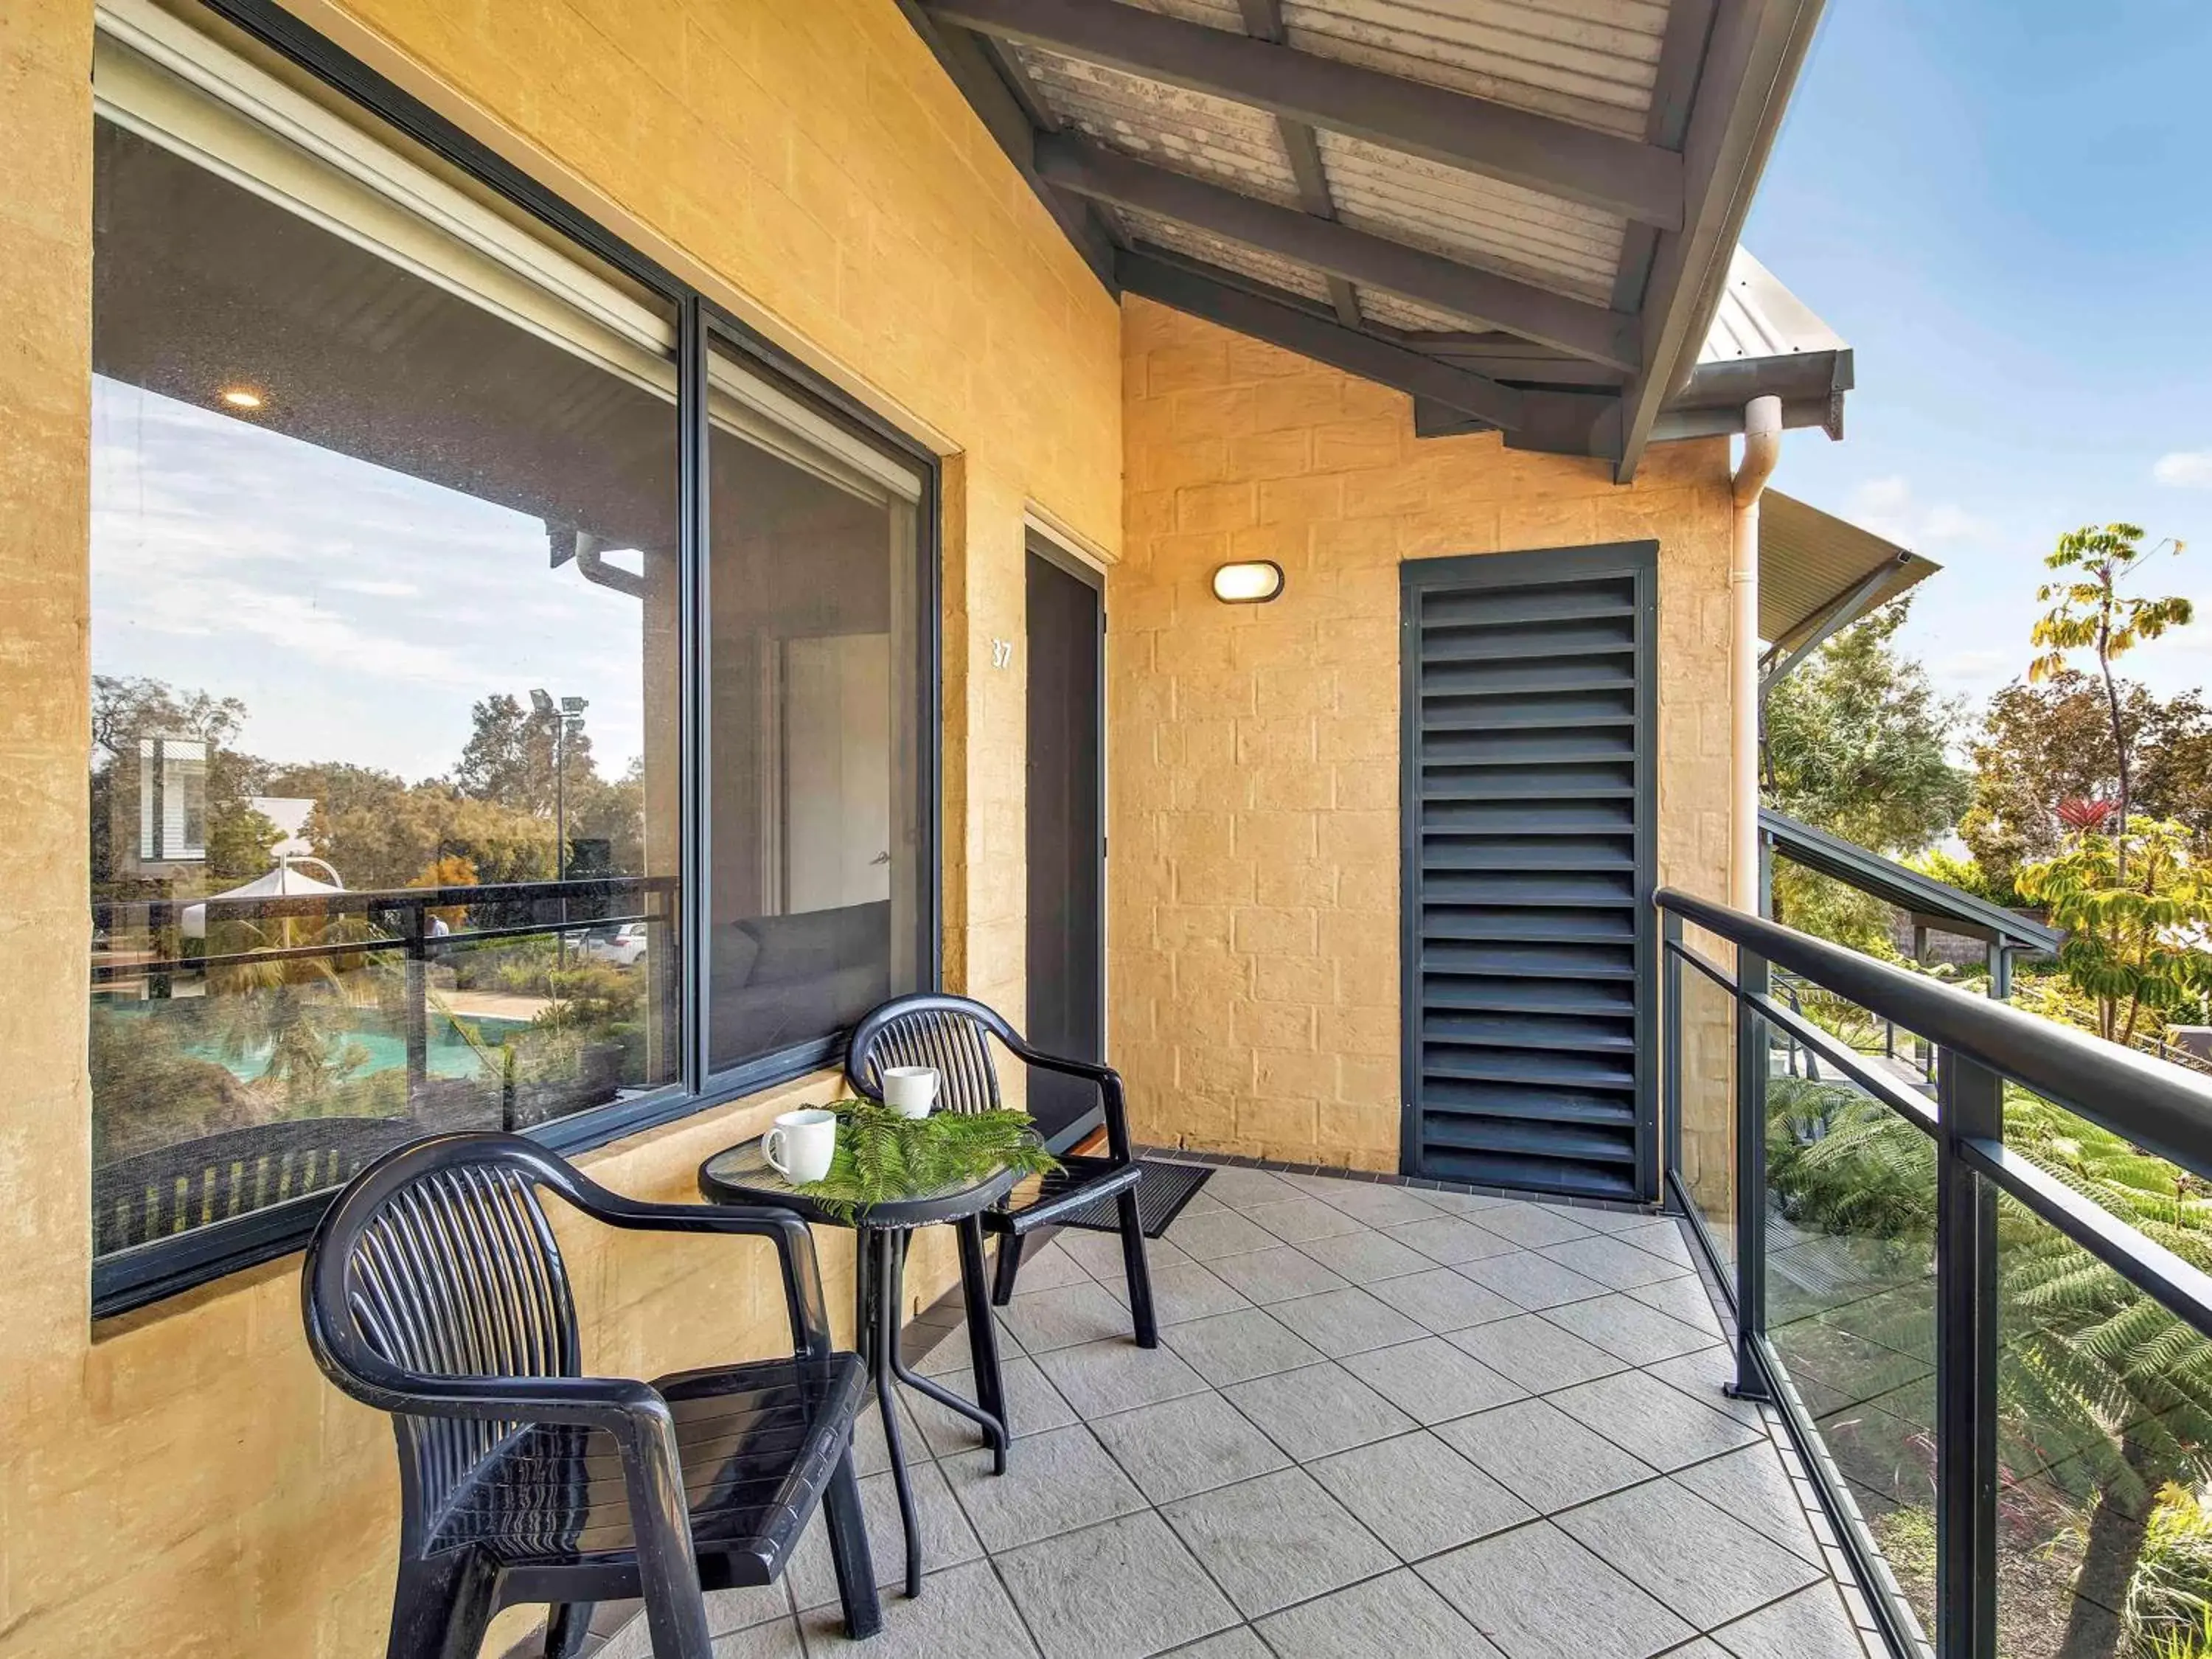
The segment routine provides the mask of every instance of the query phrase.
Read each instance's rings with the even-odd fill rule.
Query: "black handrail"
[[[1671,888],[1656,894],[1657,906],[1776,966],[1797,973],[1895,1023],[2201,1176],[2212,1180],[2212,1083],[2181,1068],[1994,1000],[1890,966],[1850,949]]]

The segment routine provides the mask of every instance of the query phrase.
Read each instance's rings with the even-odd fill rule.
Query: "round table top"
[[[762,1140],[756,1139],[714,1154],[701,1164],[698,1176],[701,1193],[710,1202],[732,1205],[765,1204],[792,1210],[809,1221],[873,1229],[901,1229],[961,1219],[985,1210],[1006,1197],[1020,1177],[1017,1171],[1004,1167],[979,1180],[881,1200],[850,1216],[831,1213],[809,1195],[799,1191],[764,1159]]]

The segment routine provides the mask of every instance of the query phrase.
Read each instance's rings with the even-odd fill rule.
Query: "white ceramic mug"
[[[836,1146],[836,1115],[825,1109],[808,1109],[787,1113],[778,1116],[763,1140],[763,1155],[769,1165],[795,1186],[822,1181],[830,1170]]]
[[[939,1088],[939,1074],[935,1068],[925,1066],[896,1066],[884,1069],[882,1074],[883,1097],[886,1106],[904,1117],[919,1119],[929,1115]]]

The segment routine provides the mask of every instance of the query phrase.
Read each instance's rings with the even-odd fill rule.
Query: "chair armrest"
[[[604,1224],[629,1230],[753,1236],[772,1239],[779,1255],[795,1351],[813,1358],[825,1358],[832,1352],[826,1304],[812,1234],[807,1224],[793,1212],[771,1206],[672,1204],[641,1201],[619,1194],[579,1175],[571,1185],[559,1188],[574,1206]]]
[[[1123,1082],[1117,1070],[1109,1066],[1045,1053],[1018,1040],[1007,1043],[1010,1051],[1026,1065],[1089,1080],[1099,1087],[1110,1155],[1118,1162],[1133,1161],[1133,1142],[1127,1125]]]

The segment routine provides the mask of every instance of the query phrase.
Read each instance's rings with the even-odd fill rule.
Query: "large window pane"
[[[676,455],[671,319],[630,295],[617,307],[644,325],[625,335],[321,163],[103,41],[95,157],[91,1052],[98,1249],[103,1254],[334,1184],[383,1146],[435,1128],[529,1126],[661,1085],[678,1076]]]
[[[708,1034],[709,1066],[717,1071],[833,1035],[889,994],[915,988],[924,969],[917,740],[922,716],[916,539],[920,481],[914,473],[717,354],[712,363],[709,558],[711,813]]]

